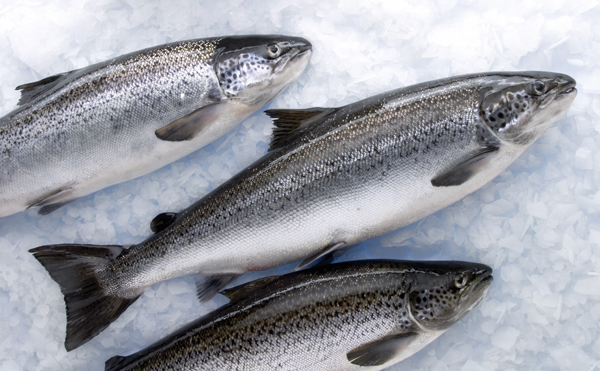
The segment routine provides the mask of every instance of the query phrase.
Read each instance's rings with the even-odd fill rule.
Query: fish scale
[[[264,284],[247,288],[243,285],[229,291],[241,291],[242,296],[142,351],[127,357],[115,357],[107,362],[106,370],[166,370],[175,368],[189,370],[250,370],[254,371],[279,370],[359,370],[368,365],[359,360],[349,361],[350,352],[372,345],[370,352],[380,356],[379,364],[369,365],[368,370],[380,370],[409,356],[433,340],[480,302],[491,283],[491,268],[480,264],[457,262],[435,262],[425,263],[390,261],[350,262],[315,268],[283,276]],[[439,308],[434,315],[418,321],[412,314],[417,302],[415,294],[431,289],[435,301],[435,287],[443,287],[453,299],[446,304],[437,303],[432,307]],[[461,290],[453,287],[453,279],[466,273],[469,281]],[[398,344],[390,351],[383,340],[391,336],[398,336]]]
[[[458,149],[469,145],[474,135],[475,125],[467,126],[466,122],[473,122],[473,107],[477,94],[468,95],[459,90],[455,103],[443,108],[447,115],[456,118],[453,123],[436,113],[416,120],[411,114],[422,107],[421,97],[415,98],[413,104],[399,108],[376,109],[351,106],[320,124],[291,146],[285,148],[285,154],[275,151],[195,205],[190,207],[170,229],[154,236],[141,245],[129,250],[115,265],[122,261],[124,265],[134,260],[146,271],[154,253],[160,258],[156,270],[169,271],[164,259],[193,250],[193,265],[187,273],[206,272],[202,265],[213,265],[212,259],[202,253],[212,254],[215,250],[224,255],[233,255],[240,247],[258,244],[244,239],[267,240],[269,235],[294,232],[294,222],[290,214],[309,214],[314,205],[333,197],[340,204],[346,204],[364,189],[376,184],[384,186],[395,182],[394,188],[403,183],[412,190],[416,187],[405,180],[414,181],[407,174],[416,174],[425,171],[431,176],[440,170],[433,162],[444,151],[452,150],[460,156]],[[131,283],[143,279],[140,272],[124,266],[119,276]],[[295,250],[296,246],[272,245],[267,248],[273,254],[278,249]],[[264,263],[262,269],[287,263],[299,258]],[[294,233],[314,233],[316,228],[303,222],[302,230]],[[315,244],[321,246],[332,242],[330,236],[324,235]],[[220,243],[211,239],[216,233],[221,238],[229,232],[233,235]],[[260,227],[276,224],[280,227],[271,233]],[[438,130],[442,141],[426,133]],[[355,237],[345,238],[349,244],[357,242]],[[329,208],[330,215],[343,211]],[[256,233],[249,233],[245,226],[251,226]],[[409,120],[406,125],[397,125],[403,119]],[[383,102],[373,102],[376,107],[383,106]],[[314,217],[311,224],[323,222]],[[377,231],[366,238],[382,234]],[[246,267],[239,267],[237,271],[244,272]],[[391,98],[387,96],[383,100],[387,104]],[[347,236],[356,232],[344,231]]]
[[[311,55],[310,42],[299,38],[265,35],[210,38],[178,42],[148,49],[18,87],[22,92],[19,108],[0,119],[0,217],[40,205],[40,213],[45,214],[73,200],[108,186],[149,173],[210,143],[264,105],[299,77]],[[265,69],[248,73],[236,79],[237,90],[232,94],[222,91],[223,79],[216,75],[216,64],[230,61],[237,66],[236,55],[243,51],[264,62]],[[264,57],[267,45],[285,44],[277,58]]]
[[[262,158],[180,213],[158,215],[152,223],[154,235],[127,250],[118,246],[52,245],[31,250],[61,286],[66,298],[68,316],[80,318],[83,327],[67,322],[67,340],[72,326],[82,329],[105,326],[121,313],[107,310],[106,317],[87,321],[89,315],[69,303],[71,293],[78,295],[81,291],[72,291],[71,282],[95,286],[86,290],[123,310],[152,284],[178,276],[199,273],[205,277],[198,281],[198,296],[208,299],[238,276],[250,270],[266,269],[298,261],[300,269],[328,257],[334,252],[405,226],[459,200],[487,183],[514,161],[532,142],[565,113],[576,95],[575,81],[566,75],[541,72],[515,72],[467,75],[417,85],[383,94],[339,108],[313,108],[305,110],[268,110],[278,127],[269,152]],[[528,101],[528,108],[505,125],[497,125],[498,112],[489,112],[487,105],[504,111],[508,92],[517,92]],[[85,278],[73,277],[60,262],[80,259],[87,264]],[[90,266],[85,257],[99,249],[106,255]],[[534,91],[542,81],[547,91]]]

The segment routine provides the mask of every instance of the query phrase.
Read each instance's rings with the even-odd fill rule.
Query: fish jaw
[[[416,273],[421,274],[421,282],[410,281],[421,288],[427,288],[432,279],[448,273],[483,266],[465,262],[415,262],[384,260],[339,263],[311,268],[301,271],[248,283],[227,291],[225,295],[231,298],[231,302],[175,332],[152,346],[126,357],[114,357],[107,365],[133,368],[137,365],[170,364],[184,365],[190,369],[213,370],[217,365],[227,369],[232,365],[243,365],[244,369],[259,371],[277,369],[288,371],[305,370],[381,370],[409,357],[433,341],[445,331],[422,328],[407,310],[407,294],[411,288],[408,277]],[[373,365],[350,357],[351,352],[369,347],[386,359]],[[397,343],[399,347],[379,347],[383,340],[391,337],[408,340]]]
[[[576,81],[568,75],[557,73],[533,71],[535,72],[519,72],[500,74],[490,77],[488,83],[484,87],[485,92],[482,97],[480,108],[481,119],[501,141],[519,145],[528,146],[547,130],[551,126],[564,116],[577,94]]]
[[[455,268],[448,264],[449,270],[436,276],[415,273],[408,281],[411,288],[409,309],[412,317],[417,325],[424,331],[443,331],[452,326],[481,303],[493,281],[492,268],[485,265],[472,263],[470,267],[466,266]]]
[[[306,67],[312,54],[312,46],[309,41],[302,38],[283,36],[268,35],[257,38],[253,45],[241,48],[230,50],[231,44],[237,40],[231,37],[222,39],[216,47],[224,46],[215,59],[214,68],[221,89],[227,98],[241,101],[250,106],[262,107],[298,78]],[[277,54],[272,54],[271,48],[275,49]]]

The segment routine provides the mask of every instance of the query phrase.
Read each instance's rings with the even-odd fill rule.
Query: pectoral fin
[[[328,245],[321,250],[305,259],[297,266],[295,270],[299,270],[304,268],[309,265],[344,247],[347,244],[343,241],[333,243]]]
[[[415,340],[418,334],[414,332],[409,333],[392,335],[383,338],[375,342],[365,345],[347,353],[347,359],[353,364],[360,366],[380,366],[391,360],[401,353],[413,340]]]
[[[466,182],[484,167],[485,167],[499,148],[498,146],[487,146],[467,156],[467,158],[431,180],[431,184],[435,187],[457,186]]]
[[[187,141],[192,139],[202,131],[206,127],[215,122],[221,114],[223,109],[223,105],[219,103],[213,103],[196,110],[193,112],[155,131],[155,135],[161,140],[177,142],[178,141]]]

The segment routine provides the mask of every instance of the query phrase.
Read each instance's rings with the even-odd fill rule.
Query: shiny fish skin
[[[304,39],[277,35],[237,36],[201,39],[177,42],[143,50],[84,68],[18,87],[23,93],[17,109],[0,119],[0,216],[6,216],[34,206],[42,207],[40,213],[45,214],[64,204],[108,186],[146,174],[190,153],[218,138],[269,101],[299,77],[311,57],[311,44]],[[166,125],[195,113],[187,127],[161,131]],[[277,57],[264,56],[269,45],[280,45],[282,54]],[[194,125],[198,131],[189,131]]]
[[[127,370],[163,370],[284,371],[307,370],[331,371],[336,370],[380,370],[406,358],[427,345],[479,304],[485,295],[492,281],[491,268],[481,264],[458,262],[361,261],[329,265],[286,275],[252,291],[194,322],[146,349],[127,357],[114,357],[106,363],[106,371]],[[370,354],[378,354],[388,361],[367,367],[349,362],[348,355],[366,345],[371,345]],[[398,341],[403,348],[387,353],[386,346],[376,344],[385,338],[405,336]],[[457,282],[465,286],[456,288]],[[459,281],[466,276],[467,282]]]
[[[110,265],[119,276],[104,276],[106,290],[113,295],[138,295],[140,289],[165,279],[192,273],[201,273],[206,275],[241,274],[249,270],[261,270],[301,260],[338,241],[351,245],[405,226],[458,200],[487,183],[522,153],[531,142],[524,145],[503,141],[500,136],[485,132],[483,141],[500,143],[492,161],[461,186],[434,187],[431,180],[482,146],[479,136],[481,95],[488,85],[497,85],[506,76],[529,82],[532,77],[508,74],[485,74],[437,81],[384,94],[340,108],[309,127],[290,143],[274,150],[205,197],[179,214],[172,225],[130,249]],[[575,94],[571,94],[560,102],[563,115]],[[554,115],[538,126],[548,126],[560,116]],[[575,81],[565,76],[570,89]],[[536,112],[531,116],[536,117],[544,113]]]
[[[566,112],[576,94],[575,81],[566,75],[541,72],[513,72],[461,76],[421,84],[387,93],[336,109],[313,109],[301,111],[270,111],[272,115],[285,122],[317,112],[291,133],[281,130],[273,142],[272,150],[252,165],[176,216],[172,223],[144,241],[125,250],[118,246],[49,245],[31,250],[61,287],[67,306],[67,344],[80,323],[90,327],[83,339],[93,337],[113,320],[150,285],[174,277],[197,273],[210,277],[199,288],[199,295],[208,298],[237,276],[249,270],[260,270],[303,260],[302,267],[332,252],[408,225],[464,197],[490,181],[511,163],[540,135]],[[90,299],[73,295],[90,291],[102,301],[110,299],[106,307],[107,319],[96,315],[93,322],[75,302]],[[82,277],[74,260],[80,260],[90,271]],[[89,255],[99,256],[90,269]],[[539,82],[546,91],[533,91]]]

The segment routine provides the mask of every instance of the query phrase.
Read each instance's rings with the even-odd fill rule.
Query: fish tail
[[[68,245],[64,244],[43,246],[29,250],[40,263],[45,267],[52,278],[59,284],[65,300],[67,316],[67,325],[65,347],[68,352],[75,349],[93,338],[123,313],[137,298],[125,298],[110,296],[106,294],[99,281],[97,273],[124,250],[121,246]]]

